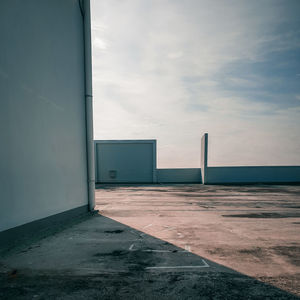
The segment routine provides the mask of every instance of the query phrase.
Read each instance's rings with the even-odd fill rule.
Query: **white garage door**
[[[156,164],[153,151],[155,150],[154,143],[156,141],[146,142],[129,142],[127,141],[121,142],[98,141],[96,144],[96,154],[97,182],[106,183],[116,182],[117,183],[149,183],[153,182],[153,172]]]

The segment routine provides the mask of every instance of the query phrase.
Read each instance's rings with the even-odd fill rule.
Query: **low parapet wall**
[[[236,183],[293,183],[300,182],[300,166],[243,166],[239,167],[237,166],[235,167],[207,167],[205,179],[205,183],[208,184]]]
[[[200,183],[202,182],[201,177],[201,169],[199,168],[175,168],[173,169],[157,169],[157,182],[160,183]]]
[[[208,161],[208,135],[206,132],[201,139],[201,158],[202,182],[205,184],[232,184],[236,183],[240,184],[255,183],[300,183],[300,166],[251,166],[209,167],[207,163]]]

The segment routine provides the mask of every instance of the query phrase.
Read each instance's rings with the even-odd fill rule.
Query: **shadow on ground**
[[[0,299],[6,299],[300,299],[295,296],[268,284],[263,283],[257,280],[199,256],[181,248],[98,214],[91,216],[85,220],[52,236],[35,242],[25,248],[20,248],[13,249],[0,259]]]

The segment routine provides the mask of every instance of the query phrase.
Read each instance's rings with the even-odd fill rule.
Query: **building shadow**
[[[163,240],[157,238],[99,214],[95,214],[71,227],[42,240],[36,241],[30,246],[15,251],[0,260],[0,299],[152,299],[300,299],[295,295],[221,265],[192,253],[188,249],[183,249]]]

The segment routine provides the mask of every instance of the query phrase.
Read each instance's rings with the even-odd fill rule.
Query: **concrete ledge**
[[[208,167],[206,171],[206,184],[215,184],[238,183],[242,183],[246,184],[253,183],[300,183],[300,166],[242,166],[240,167]]]
[[[157,182],[160,183],[200,183],[202,182],[201,175],[201,169],[199,168],[175,168],[173,169],[157,169]]]
[[[0,232],[0,252],[4,252],[9,250],[21,244],[26,244],[26,242],[31,242],[34,240],[42,238],[52,234],[64,228],[71,223],[74,222],[74,218],[87,214],[88,210],[88,204],[83,206],[79,207],[60,213],[44,218],[22,225]]]

